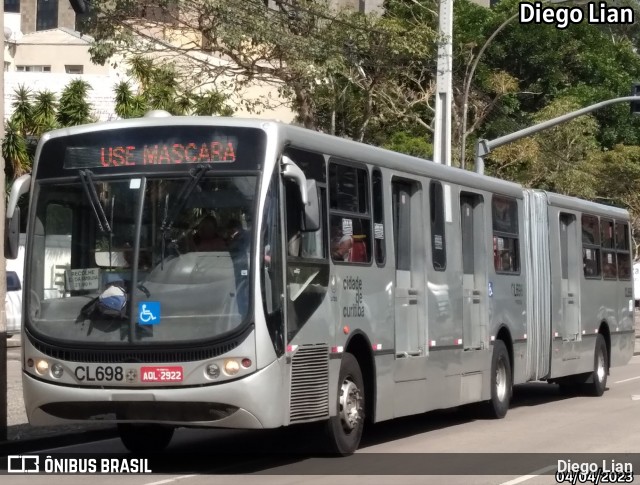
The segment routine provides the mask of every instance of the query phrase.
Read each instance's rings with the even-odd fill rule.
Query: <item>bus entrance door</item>
[[[577,230],[577,222],[575,214],[561,213],[559,219],[561,274],[561,288],[562,316],[559,333],[563,341],[563,345],[577,352],[575,348],[575,342],[580,340],[581,332],[580,328],[579,293],[580,270],[582,266],[578,253],[579,244]],[[568,356],[574,352],[563,353]]]
[[[392,184],[393,188],[393,214],[396,273],[395,296],[395,340],[397,369],[396,370],[396,381],[402,381],[426,378],[426,366],[420,357],[425,357],[425,313],[423,309],[424,301],[424,271],[425,263],[423,254],[424,238],[422,199],[419,184],[403,180],[394,180]]]
[[[465,350],[483,349],[483,342],[486,335],[486,296],[481,289],[486,288],[486,257],[482,257],[485,251],[483,200],[482,196],[476,194],[462,193],[460,197],[462,248],[463,282],[463,322],[462,337]]]

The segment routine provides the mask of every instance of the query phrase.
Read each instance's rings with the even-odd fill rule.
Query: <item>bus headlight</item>
[[[35,368],[38,374],[43,375],[44,375],[48,372],[49,368],[49,364],[47,360],[42,359],[38,359],[36,362]]]
[[[233,360],[229,359],[231,360],[226,360],[224,364],[224,370],[226,374],[232,376],[238,373],[240,369],[240,365],[237,360]]]
[[[210,364],[206,366],[206,373],[208,377],[213,378],[218,378],[220,374],[220,369],[217,364],[213,363]]]
[[[58,378],[62,377],[64,370],[62,365],[58,363],[56,363],[51,366],[51,373],[52,377],[57,378]]]

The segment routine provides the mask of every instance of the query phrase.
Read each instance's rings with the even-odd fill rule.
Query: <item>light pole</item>
[[[640,91],[634,87],[633,96],[628,96],[610,99],[586,107],[560,116],[504,136],[491,140],[482,139],[478,140],[476,147],[476,172],[482,175],[484,172],[484,157],[494,149],[501,146],[518,140],[524,138],[566,122],[578,117],[608,106],[627,102],[631,104],[632,112],[636,112],[635,108],[640,98],[636,93]]]
[[[451,165],[451,117],[452,95],[452,44],[453,22],[453,0],[440,0],[439,19],[439,40],[438,51],[435,116],[434,137],[434,150],[433,161],[442,164]]]
[[[461,168],[465,170],[465,157],[467,133],[468,102],[470,87],[478,64],[480,59],[488,47],[494,39],[507,25],[518,17],[520,13],[519,11],[505,20],[491,35],[485,42],[474,59],[470,70],[465,80],[463,88],[463,110],[462,117],[461,140],[460,163]],[[558,4],[570,2],[572,0],[547,0],[540,3]],[[579,4],[584,3],[583,1],[573,3]]]
[[[465,169],[465,157],[467,132],[468,100],[471,83],[480,59],[489,45],[498,34],[511,22],[519,16],[519,12],[517,12],[502,23],[485,42],[474,59],[470,70],[466,78],[464,83],[462,124],[461,133],[461,142],[460,165],[462,169]]]

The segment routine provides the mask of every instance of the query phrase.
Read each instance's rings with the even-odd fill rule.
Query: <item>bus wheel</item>
[[[499,419],[505,417],[509,408],[510,401],[512,390],[512,385],[511,370],[509,358],[504,342],[500,340],[496,340],[493,347],[491,371],[491,398],[488,402],[487,410],[490,417]]]
[[[327,429],[330,441],[331,451],[344,456],[354,453],[357,449],[363,432],[365,413],[365,398],[362,374],[356,358],[351,353],[345,353],[342,357],[339,378],[339,386],[337,398],[337,415],[330,418],[327,424]]]
[[[130,452],[138,454],[155,453],[163,451],[168,445],[172,438],[174,431],[173,427],[151,424],[141,424],[119,423],[118,429],[121,440],[124,445]]]
[[[587,385],[588,393],[594,396],[602,396],[606,388],[608,372],[608,358],[606,345],[603,335],[598,334],[596,339],[594,361],[594,369],[592,373],[590,381]]]

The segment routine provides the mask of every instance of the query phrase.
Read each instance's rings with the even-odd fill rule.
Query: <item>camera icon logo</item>
[[[40,469],[39,463],[40,457],[36,455],[8,455],[8,473],[39,473]]]

